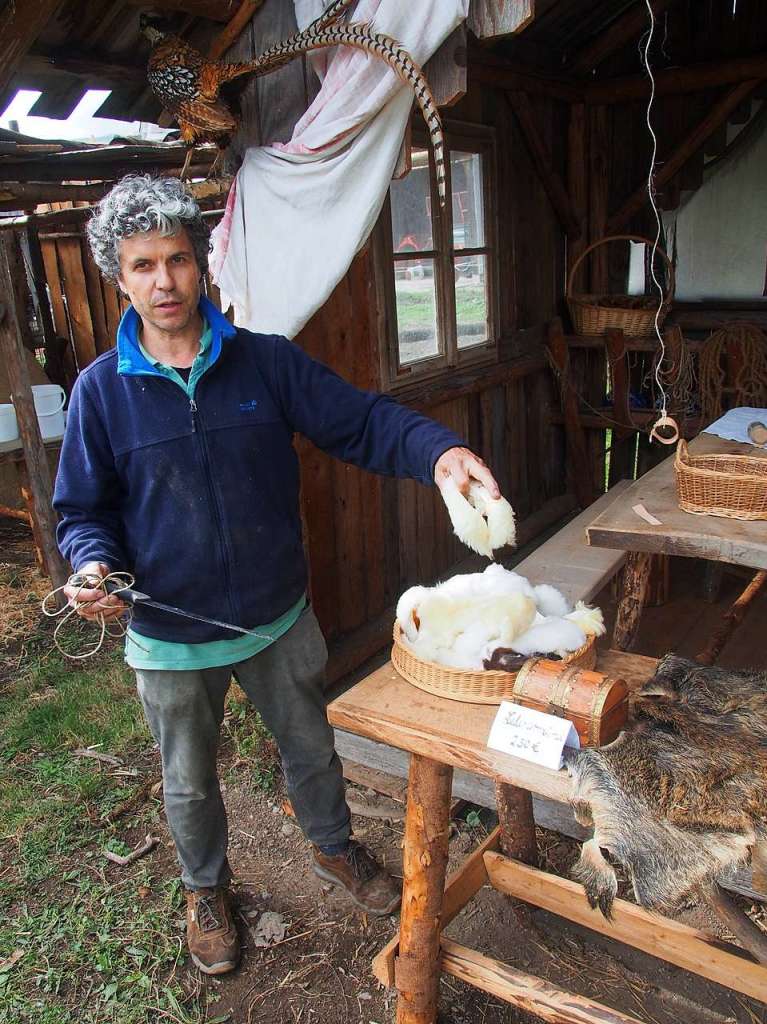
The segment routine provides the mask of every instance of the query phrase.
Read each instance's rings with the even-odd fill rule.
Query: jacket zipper
[[[223,517],[216,491],[210,466],[211,461],[203,424],[200,418],[197,402],[194,398],[189,398],[193,434],[197,437],[202,456],[204,470],[221,549],[225,588],[231,616],[231,621],[237,623],[239,619],[239,610],[236,606],[231,568],[231,560],[223,526]],[[198,389],[202,381],[202,376],[197,385]]]

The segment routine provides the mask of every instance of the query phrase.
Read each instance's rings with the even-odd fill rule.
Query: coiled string
[[[651,122],[651,114],[656,92],[655,79],[650,63],[649,54],[655,31],[655,16],[650,0],[645,0],[650,20],[650,28],[647,34],[642,52],[644,66],[650,81],[651,92],[646,113],[646,124],[652,140],[652,152],[647,182],[647,188],[656,223],[656,234],[650,260],[650,270],[653,283],[658,292],[658,307],[655,315],[654,326],[660,347],[660,354],[655,365],[655,380],[662,399],[661,415],[650,430],[650,440],[655,439],[666,445],[674,444],[679,439],[679,429],[675,420],[668,414],[666,389],[661,374],[662,366],[665,359],[665,342],[659,325],[664,303],[664,291],[656,271],[656,258],[662,232],[662,224],[656,200],[654,177],[657,154],[657,138]],[[664,436],[659,431],[665,428],[671,432]]]
[[[134,587],[135,578],[128,572],[113,572],[103,578],[78,574],[71,575],[66,584],[51,591],[46,595],[41,603],[41,610],[46,617],[58,619],[53,635],[53,642],[59,652],[69,659],[76,660],[84,660],[93,656],[100,651],[107,636],[118,638],[127,634],[132,618],[132,610],[129,605],[120,619],[107,621],[103,614],[99,614],[97,620],[100,630],[98,637],[86,649],[84,653],[71,653],[64,648],[59,639],[60,632],[73,617],[78,615],[77,595],[84,589],[100,589],[106,597],[111,594],[119,597],[120,591]],[[62,607],[51,607],[51,602],[66,587],[76,587],[77,593]],[[106,585],[107,581],[117,585],[108,591]]]

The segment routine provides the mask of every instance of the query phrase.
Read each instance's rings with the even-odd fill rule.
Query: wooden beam
[[[0,236],[0,294],[3,298],[0,307],[0,357],[7,369],[11,397],[14,405],[24,451],[29,491],[29,501],[36,541],[40,548],[45,569],[55,587],[64,586],[69,574],[68,569],[57,548],[55,538],[57,519],[52,507],[52,480],[47,456],[41,436],[33,398],[26,351],[23,344],[17,311],[14,301],[13,268],[17,261],[18,239],[14,234],[6,233]]]
[[[671,155],[663,162],[655,176],[655,189],[660,192],[663,187],[705,143],[720,126],[725,123],[730,113],[738,107],[742,101],[750,95],[759,83],[755,78],[741,83],[730,90],[714,105],[706,116],[685,138]],[[620,233],[636,213],[649,201],[646,179],[643,179],[617,212],[610,219],[605,232],[609,235]]]
[[[100,88],[104,88],[102,83],[117,85],[140,85],[146,83],[146,68],[138,65],[120,63],[83,56],[77,57],[64,54],[25,54],[19,65],[19,72],[31,75],[43,75],[52,73],[63,72],[87,79],[97,78]]]
[[[588,238],[588,194],[587,125],[585,105],[580,103],[570,106],[568,126],[567,184],[571,207],[580,227],[580,235],[567,239],[567,270],[568,274],[586,246]],[[574,280],[575,290],[581,292],[589,290],[585,286],[585,269],[582,264]]]
[[[446,938],[442,938],[442,971],[522,1009],[536,1018],[554,1024],[643,1024],[638,1019],[582,996],[567,992],[538,977],[526,974],[512,967],[477,952]]]
[[[152,0],[151,7],[161,10],[180,11],[189,16],[206,18],[213,21],[224,22],[228,21],[237,10],[239,0]],[[131,5],[143,7],[147,6],[145,0],[127,0]]]
[[[568,65],[568,70],[578,74],[586,74],[592,71],[610,56],[632,41],[638,39],[649,26],[649,19],[644,0],[637,0],[636,4],[613,22],[609,27],[586,46],[584,50],[578,53]],[[676,0],[652,0],[652,6],[656,19]]]
[[[535,18],[536,0],[472,0],[467,21],[469,29],[480,39],[493,39],[522,32]]]
[[[502,89],[527,92],[533,95],[540,95],[570,103],[583,102],[584,92],[584,84],[569,77],[538,74],[533,68],[511,62],[470,43],[469,48],[469,74],[470,80]]]
[[[538,131],[537,120],[528,95],[520,91],[509,91],[506,96],[520,126],[536,170],[563,229],[569,238],[578,239],[582,234],[581,223],[573,208],[570,198],[559,175],[555,171],[550,150]]]
[[[581,884],[509,860],[497,853],[487,852],[485,862],[492,885],[498,890],[528,902],[613,939],[617,940],[725,986],[762,1001],[767,1001],[767,972],[738,948],[674,920],[658,915],[627,901],[616,899],[613,904],[611,921],[589,906]]]
[[[589,212],[589,239],[592,244],[607,235],[607,227],[610,173],[610,145],[608,109],[604,106],[598,106],[589,110],[589,148],[588,152]],[[593,250],[585,262],[589,263],[587,292],[599,294],[607,292],[609,279],[607,246],[600,246]]]
[[[34,209],[38,204],[57,202],[92,202],[101,199],[112,185],[107,183],[92,185],[74,185],[7,183],[0,182],[0,210]]]
[[[702,64],[656,72],[656,96],[695,92],[743,82],[752,79],[767,79],[767,53],[738,58],[707,64]],[[588,104],[614,104],[649,98],[650,90],[648,76],[641,74],[611,79],[599,79],[583,86],[583,96]]]
[[[226,52],[237,40],[242,32],[258,9],[263,5],[264,0],[243,0],[222,32],[215,38],[208,51],[208,59],[213,61],[222,57]]]
[[[462,23],[452,32],[424,66],[424,72],[432,90],[437,106],[441,108],[455,105],[467,92],[467,33],[466,24]]]
[[[36,3],[6,3],[0,17],[0,93],[4,90],[16,72],[20,62],[39,34],[53,18],[63,0],[42,0]]]

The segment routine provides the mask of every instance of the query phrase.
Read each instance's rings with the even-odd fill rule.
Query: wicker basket
[[[573,284],[577,270],[585,257],[596,248],[612,241],[622,240],[642,242],[653,247],[654,242],[642,236],[620,235],[605,237],[589,245],[574,263],[568,277],[566,296],[575,332],[581,335],[603,335],[610,329],[620,329],[628,336],[644,336],[653,333],[657,309],[657,301],[643,296],[588,294],[573,295]],[[668,286],[658,318],[658,326],[662,324],[668,313],[674,296],[675,280],[673,265],[665,251],[658,246],[657,251],[665,260],[668,270]]]
[[[741,455],[690,455],[685,440],[680,440],[676,451],[675,466],[679,506],[686,512],[747,520],[767,520],[767,459]]]
[[[517,672],[508,672],[496,670],[469,670],[459,669],[421,660],[403,643],[400,623],[395,621],[392,654],[392,663],[399,674],[415,686],[435,695],[469,703],[498,705],[503,700],[512,698]],[[583,647],[565,657],[561,663],[593,670],[596,664],[596,639],[591,635]]]

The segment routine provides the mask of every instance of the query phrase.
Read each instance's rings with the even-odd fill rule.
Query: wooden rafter
[[[469,75],[472,80],[501,89],[526,92],[532,95],[540,95],[570,103],[583,102],[584,84],[569,77],[549,74],[538,74],[533,68],[517,64],[497,56],[475,44],[469,47]]]
[[[581,223],[573,208],[569,195],[560,177],[554,168],[550,150],[541,136],[536,123],[536,118],[529,98],[525,92],[512,91],[506,94],[523,134],[532,159],[543,185],[563,228],[570,238],[579,238],[582,232]]]
[[[747,80],[767,78],[767,53],[655,72],[656,96],[701,91],[726,85],[739,83]],[[597,80],[584,86],[585,101],[590,104],[616,104],[649,97],[649,81],[645,73],[617,78]]]
[[[146,71],[144,67],[102,60],[85,56],[80,57],[52,54],[48,55],[36,54],[26,54],[19,63],[19,71],[25,74],[36,75],[43,75],[47,73],[64,72],[86,78],[95,78],[101,83],[113,85],[136,85],[146,81]]]
[[[264,0],[243,0],[226,26],[214,40],[209,49],[207,57],[211,60],[217,60],[236,42],[245,27],[256,12],[263,4]]]
[[[214,21],[225,22],[231,18],[237,9],[239,0],[152,0],[151,7],[159,10],[182,11],[187,15],[206,18]],[[145,0],[128,0],[132,5],[147,7]]]
[[[480,39],[489,39],[518,33],[524,30],[535,18],[536,0],[472,0],[467,21],[469,29]]]
[[[742,83],[732,89],[714,105],[706,116],[684,139],[670,156],[665,160],[655,176],[655,187],[659,192],[682,168],[687,162],[706,142],[742,101],[748,97],[759,84],[759,80],[751,80]],[[642,207],[647,200],[647,182],[643,179],[621,207],[610,219],[607,226],[607,234],[619,233]]]
[[[17,69],[20,62],[39,34],[53,17],[62,0],[41,0],[36,3],[7,3],[0,17],[0,93],[7,86]]]
[[[648,26],[648,15],[644,0],[637,0],[636,5],[615,21],[583,50],[576,55],[569,65],[569,70],[582,75],[588,73],[597,67],[610,56],[641,35]],[[668,9],[675,0],[653,0],[652,7],[656,18]]]

